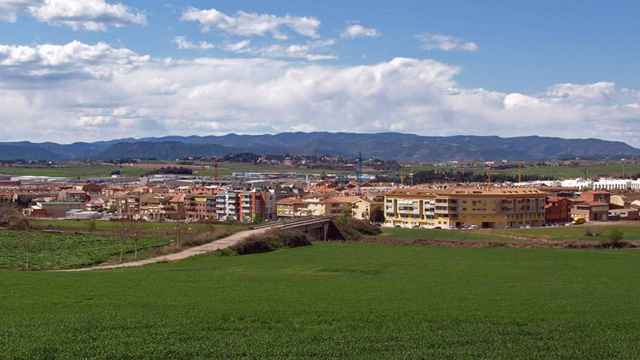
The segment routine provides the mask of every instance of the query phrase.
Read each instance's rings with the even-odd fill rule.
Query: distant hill
[[[192,136],[184,137],[174,136],[158,138],[124,139],[91,143],[58,144],[52,143],[0,143],[0,160],[87,160],[91,159],[110,160],[133,158],[171,160],[192,156],[217,156],[242,152],[252,152],[258,154],[269,154],[334,155],[353,156],[361,152],[364,156],[392,160],[417,161],[476,160],[542,160],[568,158],[594,158],[601,159],[640,156],[640,150],[621,142],[592,139],[568,139],[534,136],[506,138],[491,136],[464,136],[434,137],[395,133],[379,133],[373,134],[317,132],[311,133],[296,132],[271,135],[256,135]]]

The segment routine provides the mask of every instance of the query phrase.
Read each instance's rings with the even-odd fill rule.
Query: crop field
[[[591,241],[606,240],[613,230],[619,230],[623,235],[625,240],[640,241],[640,224],[617,223],[613,223],[590,225],[588,224],[577,226],[543,227],[524,229],[489,229],[467,230],[443,230],[417,229],[383,228],[379,239],[416,240],[466,241],[495,241],[515,239],[520,239],[566,241],[575,241],[586,240]]]
[[[107,177],[111,176],[112,171],[119,169],[122,175],[134,177],[140,176],[147,172],[147,169],[132,167],[126,167],[120,168],[112,166],[100,165],[93,165],[89,166],[71,166],[49,167],[0,167],[0,174],[18,176],[36,176],[59,177],[83,179],[84,178]]]
[[[92,273],[45,273],[0,271],[0,359],[289,359],[390,359],[395,358],[466,359],[635,359],[640,349],[640,273],[637,269],[640,253],[635,251],[610,251],[479,249],[349,244],[317,244],[311,247],[276,251],[268,254],[230,257],[206,256],[170,264],[158,264],[144,268]]]
[[[523,175],[533,175],[558,179],[565,179],[581,177],[620,177],[640,174],[640,164],[624,164],[617,162],[612,163],[574,166],[527,166],[522,171]],[[493,172],[497,174],[502,173],[517,176],[519,169],[510,169],[508,170],[500,170]],[[484,169],[481,169],[482,173],[484,173]]]
[[[159,223],[161,224],[147,223],[130,225],[125,229],[123,223],[98,221],[93,223],[86,221],[37,221],[33,223],[34,231],[18,231],[0,230],[0,269],[31,270],[45,270],[78,268],[108,262],[130,261],[147,258],[161,253],[178,251],[168,246],[177,246],[176,242],[180,241],[182,247],[212,241],[245,229],[245,226],[220,224],[219,225],[197,224],[183,225],[178,229],[175,224]]]
[[[521,170],[524,176],[537,176],[545,178],[558,179],[569,179],[581,177],[611,177],[634,176],[640,174],[640,164],[624,164],[620,162],[610,162],[608,163],[599,163],[587,165],[575,165],[571,166],[567,165],[559,166],[528,165],[521,169],[516,167],[515,168],[500,170],[492,170],[491,173],[495,175],[500,174],[510,175],[516,177]],[[412,172],[440,170],[441,171],[463,171],[455,166],[443,166],[435,167],[432,165],[425,164],[421,165],[412,165],[405,168],[406,173]],[[465,171],[472,171],[477,174],[486,175],[486,169],[483,165],[478,167],[468,168]]]
[[[611,223],[607,224],[592,225],[586,224],[578,226],[569,226],[522,229],[489,230],[487,233],[492,235],[513,237],[513,236],[536,239],[561,240],[591,240],[606,239],[613,229],[621,231],[625,240],[640,240],[640,225],[626,224],[619,224]]]
[[[432,240],[455,241],[480,240],[495,240],[496,236],[478,231],[468,230],[463,231],[459,230],[417,229],[389,228],[383,228],[380,238],[385,239],[410,240]]]

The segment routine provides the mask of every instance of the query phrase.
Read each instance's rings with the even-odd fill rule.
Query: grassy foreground
[[[0,359],[238,359],[292,358],[307,359],[392,359],[396,358],[463,359],[634,359],[640,350],[640,272],[638,268],[640,253],[633,251],[580,251],[493,249],[462,249],[402,246],[324,244],[260,255],[233,257],[206,256],[172,264],[158,264],[146,268],[90,273],[44,273],[0,272]]]

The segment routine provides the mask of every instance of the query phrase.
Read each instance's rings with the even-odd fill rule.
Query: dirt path
[[[151,264],[165,262],[173,262],[183,260],[188,258],[213,252],[231,247],[252,236],[263,234],[269,231],[272,228],[263,228],[259,229],[243,231],[229,236],[225,238],[208,243],[203,245],[186,249],[180,252],[142,260],[112,265],[103,265],[79,269],[65,270],[63,272],[77,272],[103,270],[108,270],[126,268],[140,267]]]

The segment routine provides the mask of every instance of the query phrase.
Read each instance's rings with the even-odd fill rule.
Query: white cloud
[[[41,0],[0,0],[0,21],[15,22],[19,13],[23,12],[25,10],[30,6],[36,5],[41,3]]]
[[[194,50],[192,49],[201,50],[205,50],[212,49],[216,48],[216,45],[205,41],[200,41],[202,42],[195,43],[189,40],[183,36],[178,36],[173,39],[179,49]]]
[[[121,3],[108,3],[104,0],[0,0],[0,20],[15,21],[18,14],[22,12],[27,12],[39,21],[54,25],[62,25],[70,27],[75,30],[104,31],[109,27],[122,27],[135,24],[142,25],[146,24],[146,16],[132,9]]]
[[[0,82],[5,78],[13,78],[34,79],[38,78],[63,79],[73,77],[110,78],[114,73],[130,71],[148,61],[150,56],[140,55],[128,49],[118,49],[104,43],[98,43],[93,46],[76,41],[63,45],[57,45],[45,44],[32,47],[26,46],[0,45]]]
[[[473,52],[479,50],[479,45],[473,42],[468,42],[454,36],[434,33],[426,33],[415,36],[421,43],[423,48],[427,50],[459,51],[466,51]]]
[[[616,94],[616,87],[614,83],[610,82],[598,82],[593,84],[573,84],[569,83],[557,84],[548,89],[546,95],[555,98],[581,100],[604,100]]]
[[[376,37],[381,36],[381,33],[374,28],[370,28],[359,24],[351,24],[345,29],[341,35],[342,38],[350,39],[354,39],[364,37]]]
[[[201,57],[192,60],[176,59],[153,59],[126,49],[116,49],[104,44],[89,45],[75,42],[68,45],[0,46],[0,116],[12,126],[0,128],[0,139],[19,139],[71,141],[138,136],[237,133],[271,133],[299,129],[333,131],[398,131],[434,135],[468,134],[514,136],[535,134],[569,137],[605,137],[640,145],[640,97],[637,90],[609,87],[606,97],[569,97],[552,90],[562,88],[562,84],[551,86],[549,91],[540,94],[510,93],[462,87],[455,80],[461,69],[438,61],[400,58],[372,65],[350,66],[334,66],[293,62],[263,58],[226,59]],[[33,75],[41,72],[56,74],[52,77]],[[604,86],[596,84],[579,85],[587,88]],[[60,77],[74,81],[57,81]]]
[[[302,44],[292,44],[286,45],[280,44],[252,47],[250,40],[246,40],[218,45],[205,41],[197,42],[192,42],[182,35],[173,39],[179,49],[192,50],[204,50],[217,49],[237,54],[282,59],[299,59],[309,61],[335,60],[337,56],[326,51],[320,52],[316,50],[325,49],[335,44],[335,40],[315,40]]]
[[[283,31],[288,30],[308,38],[319,38],[318,31],[320,25],[320,21],[313,17],[279,16],[268,14],[249,13],[242,11],[237,12],[234,16],[228,15],[215,9],[211,9],[203,10],[195,8],[189,8],[182,15],[181,19],[184,21],[199,22],[204,32],[209,31],[213,28],[231,35],[247,37],[271,35],[274,39],[285,40],[289,37]]]

